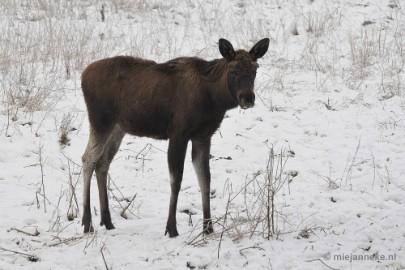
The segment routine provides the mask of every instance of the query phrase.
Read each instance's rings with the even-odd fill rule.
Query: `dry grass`
[[[72,114],[70,113],[66,114],[64,114],[60,124],[59,131],[59,142],[61,146],[66,146],[70,144],[69,132],[71,132],[73,127],[73,121],[74,119]]]
[[[187,242],[191,245],[200,245],[209,240],[216,240],[220,242],[224,236],[236,242],[240,241],[245,238],[251,238],[254,236],[259,236],[265,239],[278,238],[289,231],[284,230],[285,226],[288,222],[288,216],[282,212],[282,206],[278,199],[281,193],[288,192],[290,181],[299,174],[295,171],[286,171],[286,165],[291,152],[283,149],[276,154],[272,146],[269,151],[269,155],[266,169],[264,173],[260,172],[255,173],[250,179],[246,178],[245,184],[239,191],[234,192],[231,184],[228,182],[225,190],[227,201],[224,215],[213,221],[214,226],[220,230],[211,235],[205,236],[201,233],[196,236],[192,234]],[[193,229],[202,230],[202,224],[198,223]],[[233,205],[240,205],[242,200],[244,207],[233,207]]]
[[[102,3],[97,0],[56,2],[48,0],[40,0],[28,1],[17,0],[0,2],[0,9],[10,16],[0,22],[4,30],[0,45],[1,101],[9,106],[10,111],[17,116],[20,112],[51,111],[65,93],[69,81],[79,82],[81,72],[91,61],[116,54],[130,54],[165,61],[173,57],[188,54],[196,54],[211,58],[217,54],[216,44],[218,37],[226,37],[232,40],[236,46],[248,47],[260,37],[269,36],[272,44],[269,54],[282,58],[290,63],[289,70],[293,72],[302,69],[316,73],[313,89],[323,92],[329,91],[327,86],[341,80],[351,89],[362,89],[364,80],[377,73],[380,79],[378,85],[382,92],[401,96],[401,91],[405,59],[403,35],[399,32],[392,37],[379,22],[365,26],[353,27],[346,38],[336,37],[336,31],[342,27],[343,19],[342,10],[333,5],[320,7],[314,2],[308,3],[308,8],[288,2],[273,1],[275,15],[279,20],[258,20],[251,15],[256,11],[252,1],[241,1],[230,6],[226,3],[221,3],[198,1],[176,8],[176,1],[171,3],[150,3],[144,0],[139,0],[132,2],[117,0],[106,1]],[[288,45],[292,35],[301,38],[300,59],[289,58],[292,49]],[[123,30],[117,29],[112,23],[116,16],[127,16],[138,23],[131,25],[123,25]],[[287,5],[292,5],[291,13],[294,20],[289,22],[279,10]],[[140,21],[138,14],[157,13],[154,19]],[[392,22],[398,22],[400,14],[392,12]],[[202,40],[205,44],[192,44],[194,39]],[[230,11],[230,8],[239,15],[237,21]],[[178,24],[184,25],[183,32],[178,32]],[[193,18],[192,15],[197,9],[199,18]],[[278,83],[277,88],[284,88],[283,84]],[[394,11],[398,9],[399,4],[395,3]],[[190,46],[196,51],[186,51]],[[343,62],[350,60],[350,67]],[[167,23],[172,17],[175,23]]]

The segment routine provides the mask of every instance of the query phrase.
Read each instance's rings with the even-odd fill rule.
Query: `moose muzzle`
[[[242,93],[238,95],[239,106],[243,109],[253,108],[255,99],[255,95],[252,90],[250,93],[245,93],[247,94]]]

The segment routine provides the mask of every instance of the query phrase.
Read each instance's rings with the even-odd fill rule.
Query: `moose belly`
[[[168,133],[167,135],[168,126],[167,121],[159,117],[132,117],[120,121],[120,126],[126,133],[137,136],[154,138],[155,139],[168,139]]]

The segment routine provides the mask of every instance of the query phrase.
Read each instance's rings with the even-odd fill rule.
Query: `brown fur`
[[[254,101],[253,84],[255,71],[257,67],[256,59],[262,57],[267,50],[268,38],[255,45],[249,53],[243,50],[233,51],[232,45],[225,40],[220,40],[220,50],[224,58],[211,61],[207,61],[193,57],[186,57],[174,59],[165,63],[161,63],[128,56],[119,56],[97,61],[89,65],[82,74],[82,89],[88,111],[90,126],[90,140],[83,158],[84,190],[84,207],[83,222],[86,232],[92,230],[90,208],[90,196],[89,191],[91,176],[95,169],[99,188],[101,215],[101,224],[110,229],[114,228],[108,208],[106,181],[109,166],[117,151],[125,133],[159,139],[169,139],[168,161],[171,178],[171,196],[168,221],[166,231],[170,237],[178,235],[176,224],[176,211],[177,199],[181,184],[187,142],[191,140],[193,144],[192,158],[198,176],[203,198],[204,224],[204,231],[208,233],[212,232],[212,225],[210,220],[209,199],[210,182],[209,159],[210,139],[221,123],[227,110],[234,108],[239,104],[243,108],[252,107]]]

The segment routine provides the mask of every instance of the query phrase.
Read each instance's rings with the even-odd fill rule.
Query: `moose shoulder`
[[[192,160],[199,182],[202,198],[204,225],[203,229],[205,233],[213,232],[210,210],[210,175],[209,162],[211,138],[222,122],[226,111],[239,106],[244,109],[253,107],[255,99],[254,84],[258,60],[268,51],[269,39],[260,40],[249,52],[242,50],[234,50],[230,42],[224,39],[219,39],[219,50],[223,58],[209,61],[194,57],[186,57],[178,58],[162,63],[126,56],[119,56],[97,61],[89,65],[82,74],[82,90],[87,107],[90,126],[90,138],[83,157],[83,177],[84,181],[83,214],[82,222],[85,232],[92,231],[90,200],[90,181],[95,170],[99,191],[101,222],[108,229],[114,229],[109,210],[106,184],[109,165],[117,152],[125,133],[158,139],[169,139],[168,158],[171,192],[166,232],[171,237],[177,236],[176,215],[177,201],[183,174],[184,162],[188,141],[192,141]]]

